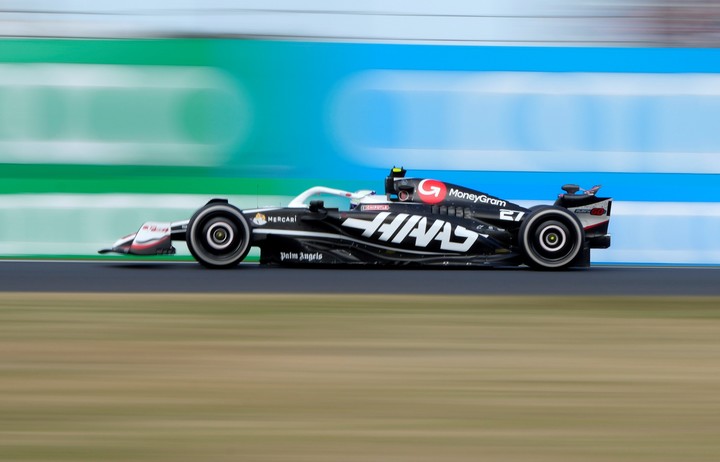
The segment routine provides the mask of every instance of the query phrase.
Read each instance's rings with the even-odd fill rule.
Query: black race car
[[[110,248],[99,251],[138,255],[174,254],[172,240],[184,240],[194,258],[208,268],[233,268],[246,257],[251,247],[260,247],[260,264],[301,265],[391,265],[516,266],[524,264],[536,269],[558,269],[590,266],[590,249],[610,247],[608,229],[612,199],[596,197],[599,186],[581,192],[577,185],[566,185],[553,206],[543,205],[526,208],[483,192],[431,179],[406,178],[404,168],[393,168],[385,181],[385,193],[379,196],[373,191],[350,192],[324,187],[313,187],[296,197],[285,207],[262,208],[242,211],[222,199],[212,199],[188,220],[171,223],[146,222],[138,232],[120,239]],[[317,197],[325,195],[345,198],[347,207],[330,207]]]

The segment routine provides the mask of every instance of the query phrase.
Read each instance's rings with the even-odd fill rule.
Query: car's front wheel
[[[535,269],[553,270],[566,268],[572,264],[581,252],[584,242],[584,230],[578,218],[566,209],[554,206],[541,206],[533,209],[521,225],[519,232],[520,245],[526,264]]]
[[[195,212],[189,221],[186,236],[186,241],[190,252],[196,260],[204,266],[210,268],[227,268],[234,267],[246,257],[250,247],[251,230],[247,220],[239,209],[224,202],[210,202]]]

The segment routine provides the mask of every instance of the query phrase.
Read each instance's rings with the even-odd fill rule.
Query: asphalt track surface
[[[232,270],[208,270],[193,262],[43,261],[0,261],[0,292],[76,292],[99,293],[232,293],[421,294],[496,295],[643,295],[720,296],[720,267],[693,268],[661,267],[619,267],[597,266],[587,269],[558,272],[539,272],[521,268],[505,269],[419,269],[291,268],[267,267],[254,264],[242,264]]]

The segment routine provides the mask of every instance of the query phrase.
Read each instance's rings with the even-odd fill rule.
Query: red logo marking
[[[439,181],[430,179],[424,179],[418,185],[417,192],[422,202],[429,204],[436,204],[441,202],[446,198],[447,190],[445,184]]]

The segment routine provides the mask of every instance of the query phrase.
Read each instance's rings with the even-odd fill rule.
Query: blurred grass
[[[720,298],[622,298],[239,295],[96,295],[4,293],[0,297],[0,461],[406,461],[720,461]]]

